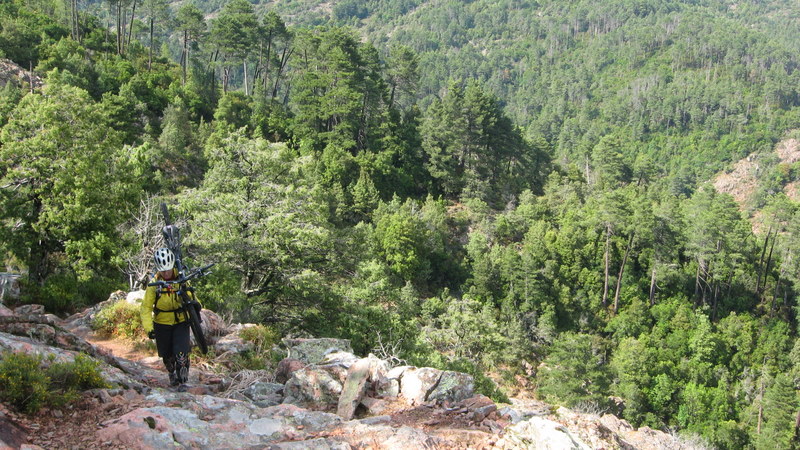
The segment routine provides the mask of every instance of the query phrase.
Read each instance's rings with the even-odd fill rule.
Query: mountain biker
[[[158,353],[162,359],[168,373],[170,385],[175,386],[180,390],[185,390],[189,372],[190,362],[189,356],[190,346],[188,314],[184,310],[177,294],[177,286],[164,288],[155,286],[148,286],[146,290],[140,313],[143,326],[149,338],[155,339]],[[152,281],[169,281],[177,278],[178,274],[175,268],[175,255],[169,248],[159,248],[154,254],[155,268],[157,272]],[[188,293],[196,301],[192,292]]]

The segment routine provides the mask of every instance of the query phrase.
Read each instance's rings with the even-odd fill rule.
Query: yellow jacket
[[[148,286],[140,309],[141,320],[144,330],[148,333],[153,330],[153,322],[166,325],[172,325],[186,321],[187,317],[186,313],[182,311],[173,311],[181,308],[181,302],[176,293],[178,288],[176,284],[169,288],[176,290],[168,293],[163,287],[160,296],[156,296],[158,287],[154,286]],[[160,273],[156,273],[151,282],[160,281],[164,280]],[[160,312],[154,313],[154,306],[157,306]],[[177,279],[177,271],[173,268],[174,275]],[[193,293],[188,294],[196,301]]]

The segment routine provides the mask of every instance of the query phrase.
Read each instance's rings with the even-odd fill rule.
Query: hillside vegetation
[[[260,322],[278,333],[349,338],[359,355],[376,349],[411,362],[473,373],[481,391],[496,399],[532,388],[541,399],[596,411],[622,407],[621,415],[634,424],[698,435],[720,448],[789,448],[796,443],[800,349],[797,338],[800,231],[799,205],[782,192],[798,179],[798,163],[773,153],[778,141],[799,137],[798,6],[789,2],[731,3],[704,1],[520,2],[286,2],[258,4],[234,0],[223,5],[161,2],[85,4],[30,0],[0,3],[0,55],[41,76],[46,86],[30,91],[24,79],[0,89],[0,244],[8,270],[25,272],[24,299],[61,314],[104,299],[110,290],[141,281],[150,269],[151,251],[159,245],[158,201],[167,201],[180,218],[190,263],[216,262],[215,272],[196,287],[206,305],[241,322]],[[746,156],[757,162],[756,179],[744,206],[712,187],[711,177]]]

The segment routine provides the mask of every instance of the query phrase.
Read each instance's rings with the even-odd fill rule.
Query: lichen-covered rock
[[[349,352],[341,351],[336,351],[329,353],[325,354],[317,364],[321,366],[324,365],[338,365],[342,366],[347,369],[348,369],[355,363],[361,359]]]
[[[412,368],[412,366],[398,366],[387,371],[384,375],[372,380],[371,387],[376,397],[381,398],[394,398],[400,396],[400,381],[406,370]]]
[[[45,315],[45,308],[43,305],[31,304],[23,305],[18,307],[14,309],[15,314],[20,316],[27,315]]]
[[[367,397],[361,399],[361,403],[366,409],[368,414],[373,416],[383,414],[388,406],[385,400]]]
[[[376,397],[381,398],[395,398],[399,396],[400,390],[400,383],[398,379],[390,378],[382,378],[372,383],[372,388]]]
[[[254,343],[243,339],[236,333],[232,333],[222,337],[214,343],[214,347],[217,354],[222,354],[226,353],[237,354],[254,350]]]
[[[349,340],[345,339],[323,338],[315,339],[283,339],[282,341],[288,350],[288,357],[300,360],[307,364],[316,364],[321,362],[324,356],[330,353],[341,352],[353,353]]]
[[[369,374],[368,381],[375,381],[385,377],[391,369],[391,367],[388,361],[382,360],[373,354],[369,354],[365,359],[369,361]]]
[[[542,450],[590,450],[590,448],[569,430],[560,423],[550,420],[538,417],[537,416],[506,428],[504,438],[505,444],[505,448],[524,448]]]
[[[370,364],[370,359],[362,359],[353,364],[349,369],[347,375],[338,403],[337,410],[337,414],[346,420],[352,419],[356,409],[364,395],[369,374]]]
[[[289,380],[285,383],[283,403],[296,405],[308,408],[322,410],[330,410],[336,408],[339,397],[342,391],[342,383],[333,377],[327,372],[318,368],[309,366],[294,372]]]
[[[131,291],[127,293],[125,299],[127,303],[136,303],[141,304],[144,298],[146,291],[139,289],[140,290]]]
[[[413,406],[422,404],[427,400],[428,396],[434,389],[438,383],[442,374],[441,370],[426,367],[422,368],[411,367],[404,371],[400,380],[400,392],[408,404]]]
[[[391,450],[405,450],[459,448],[463,448],[452,443],[428,434],[421,429],[408,426],[395,427],[379,424],[369,425],[360,421],[350,421],[343,423],[339,430],[344,440],[354,448],[369,448]]]
[[[262,407],[269,407],[281,404],[283,400],[283,395],[284,385],[275,383],[263,382],[259,381],[254,383],[246,388],[242,393],[257,406]]]
[[[464,373],[449,371],[444,371],[441,375],[437,384],[433,390],[426,396],[426,401],[458,402],[470,398],[474,395],[474,380],[472,376]]]

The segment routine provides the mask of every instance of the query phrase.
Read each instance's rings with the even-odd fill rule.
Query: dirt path
[[[156,350],[148,348],[146,344],[140,344],[125,340],[99,336],[89,333],[82,337],[88,342],[97,347],[110,352],[117,358],[123,358],[139,364],[141,364],[157,370],[162,370],[163,368],[158,358]]]

